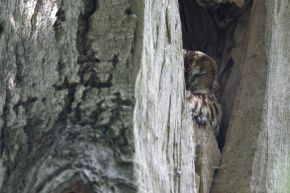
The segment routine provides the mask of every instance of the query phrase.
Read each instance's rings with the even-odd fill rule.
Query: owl
[[[205,54],[199,51],[186,51],[184,55],[185,78],[186,88],[186,100],[189,107],[192,118],[195,123],[200,127],[212,128],[216,136],[218,135],[219,131],[219,127],[221,120],[222,114],[222,110],[220,102],[217,94],[219,88],[217,79],[218,71],[217,64],[212,58]]]

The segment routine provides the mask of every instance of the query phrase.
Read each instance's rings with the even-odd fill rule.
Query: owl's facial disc
[[[197,67],[197,68],[193,70],[192,75],[193,77],[191,78],[196,78],[201,77],[207,74],[208,72],[205,71],[200,69],[200,67]]]

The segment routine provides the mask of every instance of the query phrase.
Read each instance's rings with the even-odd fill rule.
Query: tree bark
[[[290,81],[289,76],[290,69],[289,66],[290,58],[288,52],[290,48],[289,41],[289,26],[290,10],[288,1],[254,1],[248,30],[246,38],[243,42],[246,42],[243,53],[245,57],[240,61],[242,65],[241,80],[238,91],[236,95],[222,156],[221,167],[218,171],[212,190],[213,193],[243,193],[247,192],[264,193],[284,193],[289,192],[290,183],[289,174],[289,148],[290,142],[289,127],[290,119],[289,108],[290,100],[289,85]]]
[[[134,95],[132,73],[132,51],[136,22],[136,16],[130,13],[131,6],[129,1],[95,1],[91,0],[63,1],[13,1],[1,1],[1,57],[1,154],[2,170],[4,170],[1,192],[33,192],[38,193],[43,192],[136,192],[137,186],[133,179],[133,154],[134,150],[133,135],[133,115]]]
[[[220,167],[216,167],[220,155],[213,135],[193,127],[184,102],[184,86],[181,31],[178,0],[148,0],[144,1],[116,0],[107,1],[85,0],[70,1],[66,0],[37,1],[1,0],[0,5],[0,171],[0,193],[90,193],[97,192],[120,193],[136,192],[145,193],[195,193],[202,185],[201,191],[216,193],[243,193],[247,192],[264,193],[287,193],[290,188],[289,156],[290,142],[290,98],[289,87],[290,83],[289,30],[290,6],[287,0],[278,1],[262,0],[253,2],[249,25],[245,23],[248,17],[241,17],[231,37],[214,36],[208,39],[206,35],[200,33],[199,44],[187,44],[192,48],[196,45],[218,57],[221,67],[226,65],[227,56],[231,56],[234,66],[231,74],[221,78],[222,99],[224,103],[224,126],[223,131],[227,131]],[[195,141],[205,143],[201,163],[195,156]],[[193,33],[205,32],[212,33],[211,26],[203,26],[197,21],[203,30],[193,29]],[[200,164],[203,171],[202,178],[195,177],[195,163]],[[215,178],[211,178],[215,167],[217,172]],[[212,23],[206,17],[202,21]],[[202,9],[201,14],[209,15]],[[241,6],[242,1],[234,1]],[[243,35],[239,36],[240,29]]]
[[[81,0],[26,1],[11,0],[0,2],[0,53],[1,75],[0,124],[1,132],[0,183],[1,193],[22,193],[121,192],[194,192],[193,132],[187,119],[184,101],[183,69],[180,25],[177,1],[156,1],[132,2],[128,0],[119,1],[115,0],[109,1]]]
[[[143,36],[137,43],[137,51],[136,56],[140,56],[135,63],[140,63],[140,71],[137,77],[135,95],[136,99],[134,115],[134,127],[136,174],[137,179],[140,189],[138,191],[143,193],[152,192],[166,193],[171,192],[195,192],[194,185],[194,153],[193,130],[190,125],[184,101],[183,58],[182,54],[181,33],[181,29],[177,1],[156,1],[145,1],[143,13],[144,17],[139,26],[139,36]]]

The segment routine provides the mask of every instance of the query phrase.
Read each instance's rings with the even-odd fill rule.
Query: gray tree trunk
[[[212,189],[212,193],[243,193],[247,192],[256,193],[290,193],[290,97],[289,87],[290,83],[290,57],[289,53],[290,47],[290,1],[282,1],[264,0],[262,1],[254,1],[246,38],[243,40],[245,44],[242,52],[244,56],[240,61],[242,68],[240,76],[241,80],[234,102],[233,112],[230,121],[222,156],[221,167],[218,171]]]
[[[128,0],[119,1],[69,0],[39,1],[32,0],[24,1],[11,0],[0,2],[0,53],[1,75],[0,124],[1,132],[0,183],[1,193],[5,193],[96,192],[193,192],[194,173],[193,150],[193,134],[185,115],[181,33],[177,1],[149,1],[132,3]]]
[[[130,6],[129,1],[117,2],[82,0],[73,1],[65,0],[47,1],[35,0],[21,1],[1,1],[0,7],[1,29],[1,95],[1,155],[3,182],[0,192],[33,192],[37,193],[56,192],[136,192],[136,185],[133,180],[133,153],[134,149],[133,136],[133,103],[134,90],[133,90],[131,53],[136,23],[136,16],[125,13]]]
[[[135,94],[136,100],[134,114],[134,128],[136,179],[138,183],[140,193],[157,192],[155,193],[184,192],[192,193],[195,191],[194,186],[194,153],[193,130],[190,125],[190,121],[185,110],[184,97],[183,64],[183,60],[181,40],[181,29],[177,1],[160,1],[145,1],[144,7],[139,7],[138,12],[143,12],[143,18],[138,25],[137,34],[139,38],[136,43],[135,64],[140,64],[140,69],[136,81],[135,88]]]
[[[207,133],[192,127],[184,100],[183,68],[181,31],[177,0],[147,0],[143,1],[117,0],[77,0],[73,1],[67,0],[35,1],[1,0],[0,6],[0,193],[91,193],[95,192],[118,193],[170,193],[195,193],[197,188],[202,192],[225,193],[288,193],[290,189],[290,131],[290,75],[290,50],[289,1],[285,0],[277,1],[263,0],[254,2],[249,24],[243,37],[236,36],[235,40],[242,41],[242,46],[232,52],[240,64],[227,81],[238,83],[236,95],[231,93],[233,84],[222,85],[225,90],[223,97],[232,96],[233,111],[227,111],[226,118],[230,121],[220,167],[216,167],[220,155],[215,140]],[[195,175],[195,141],[206,145],[200,162],[204,173],[200,176]],[[218,168],[216,176],[212,179],[214,168]]]

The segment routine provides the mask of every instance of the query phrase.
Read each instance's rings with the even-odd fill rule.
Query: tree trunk
[[[133,90],[131,53],[136,23],[136,18],[133,14],[129,14],[130,5],[128,1],[121,2],[95,1],[91,0],[65,1],[15,1],[1,1],[1,4],[1,81],[1,157],[4,173],[1,192],[101,192],[136,192],[136,185],[133,180],[133,153],[134,149],[133,136],[133,103],[134,90]]]
[[[194,154],[193,131],[190,125],[188,118],[184,102],[183,58],[182,54],[181,33],[181,29],[177,1],[145,1],[144,5],[136,11],[143,12],[143,19],[140,20],[137,36],[143,38],[137,39],[136,45],[135,64],[140,64],[140,69],[136,81],[135,88],[135,94],[136,100],[134,114],[134,127],[136,174],[136,179],[138,183],[140,193],[156,192],[160,193],[177,192],[185,192],[192,193],[195,191],[194,186]]]
[[[128,0],[120,1],[70,0],[38,1],[31,0],[25,1],[10,0],[0,2],[0,43],[1,83],[0,88],[1,138],[0,181],[1,193],[22,193],[78,192],[82,193],[97,192],[193,192],[192,184],[194,175],[193,152],[193,134],[185,115],[181,37],[181,32],[177,1],[149,1],[132,3]]]
[[[141,1],[119,0],[104,1],[90,0],[67,0],[35,1],[1,0],[0,5],[0,193],[91,193],[96,192],[125,193],[197,193],[209,192],[216,193],[288,193],[290,188],[290,164],[289,160],[290,138],[290,103],[289,30],[290,6],[287,0],[277,1],[263,0],[254,2],[251,9],[237,20],[237,24],[225,33],[217,32],[205,9],[198,7],[191,2],[195,9],[191,14],[182,13],[180,22],[178,4],[188,0],[151,0]],[[213,56],[224,70],[220,74],[222,99],[224,111],[220,144],[223,148],[220,167],[216,167],[220,154],[216,140],[211,134],[192,126],[184,100],[184,86],[182,48],[182,34],[184,48],[199,49]],[[200,18],[197,22],[198,28],[191,26],[190,35],[193,42],[186,41],[181,31],[181,21]],[[203,144],[202,157],[198,157],[199,149],[195,147],[195,142]],[[195,175],[195,167],[202,172],[201,176]],[[232,1],[243,7],[243,2],[239,0]],[[196,13],[205,14],[196,18]],[[200,34],[195,40],[194,33]],[[216,168],[216,175],[211,179]]]
[[[289,89],[290,81],[289,77],[290,69],[289,63],[290,59],[289,51],[290,47],[289,41],[290,35],[289,30],[290,8],[289,1],[275,1],[266,0],[262,1],[254,1],[246,38],[243,42],[246,42],[243,53],[245,57],[239,62],[243,65],[240,77],[242,77],[236,96],[227,134],[221,162],[221,168],[218,170],[212,190],[213,193],[243,193],[247,192],[256,193],[288,193],[290,189],[290,167],[289,155],[290,135],[289,131],[290,127],[290,94]]]

